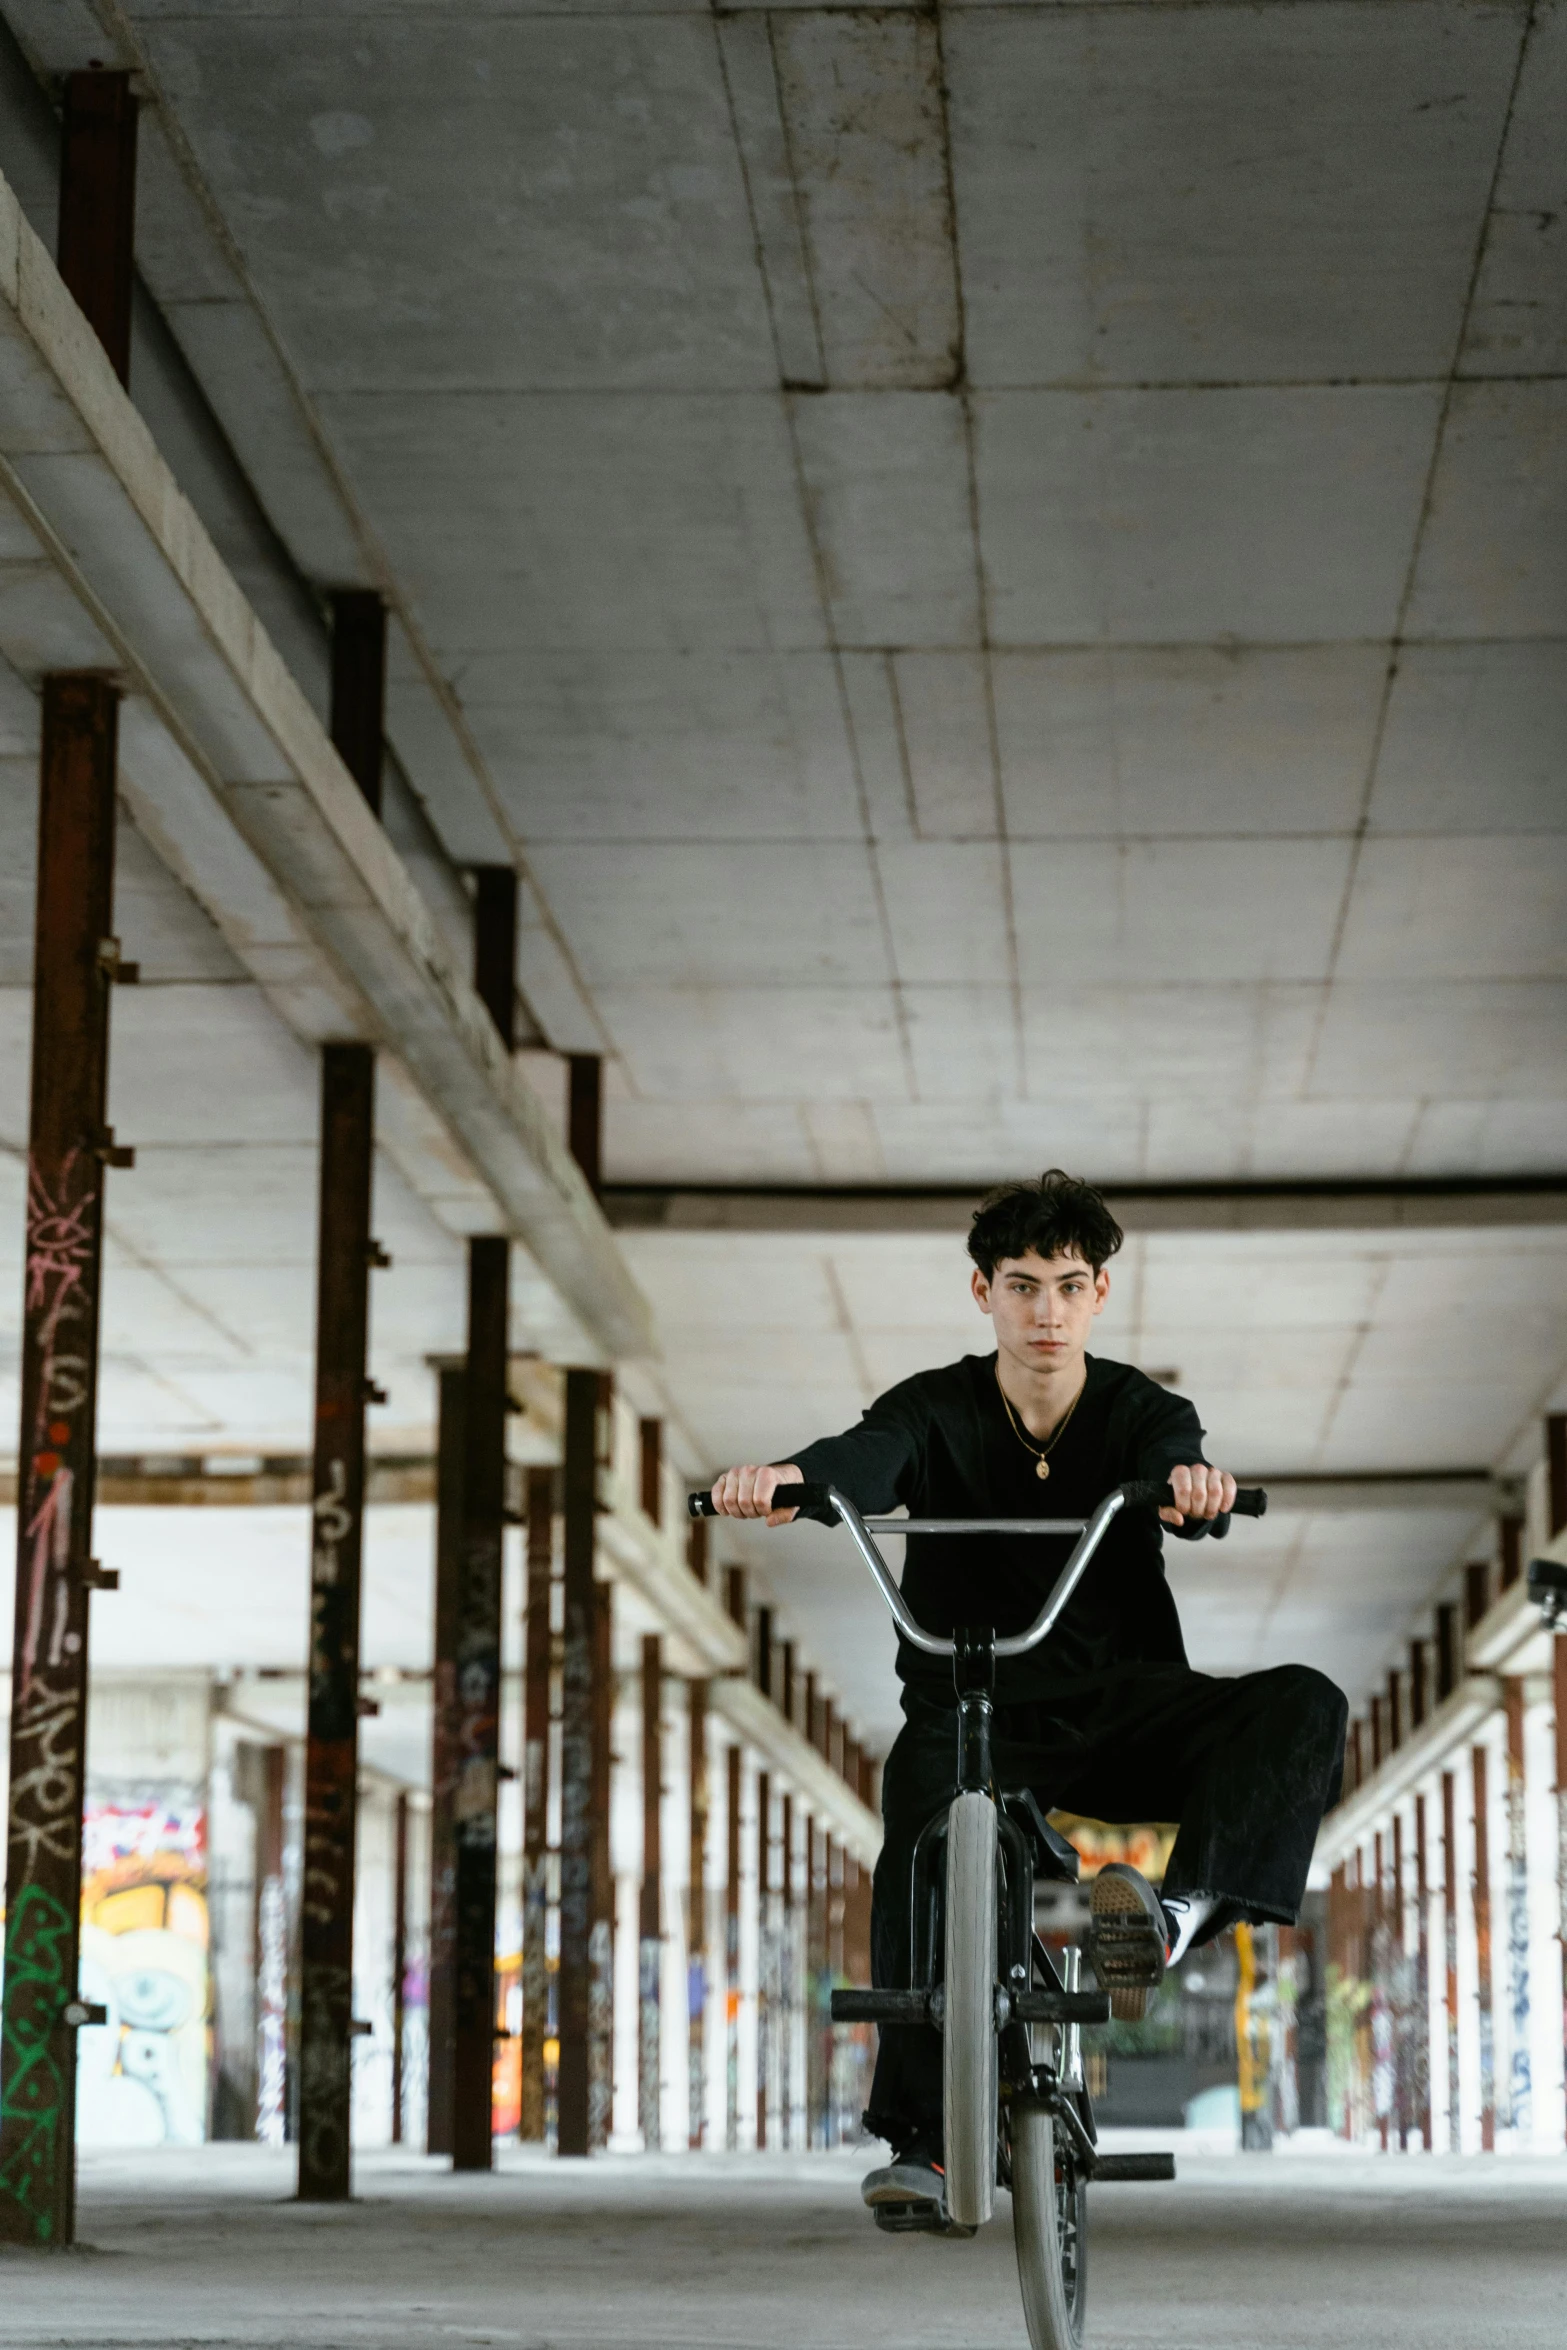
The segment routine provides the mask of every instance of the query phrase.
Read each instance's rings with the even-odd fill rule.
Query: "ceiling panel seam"
[[[982,670],[987,754],[989,763],[995,833],[999,851],[999,876],[1012,1033],[1014,1090],[1019,1102],[1028,1098],[1028,1077],[1013,864],[1008,829],[992,656],[989,588],[982,537],[974,424],[967,368],[966,312],[953,157],[946,53],[939,6],[934,17],[939,80],[941,155],[945,192],[946,222],[955,292],[957,332],[955,386],[962,419],[966,501],[974,576],[977,626]]]
[[[1537,0],[1527,0],[1491,172],[1475,238],[1449,366],[1444,379],[1422,491],[1389,644],[1369,749],[1359,812],[1324,972],[1324,983],[1302,1075],[1302,1099],[1311,1095],[1364,848],[1404,640],[1404,627],[1413,601],[1419,564],[1434,505],[1437,480],[1472,315],[1489,240],[1508,143],[1537,14]]]
[[[758,217],[756,195],[726,50],[724,22],[714,7],[714,36],[733,140],[752,233],[755,258],[772,337],[795,492],[803,532],[809,547],[814,583],[833,672],[835,697],[849,755],[906,1088],[911,1103],[920,1099],[909,1022],[861,754],[852,713],[822,547],[798,436],[795,403],[800,394],[791,388],[779,331],[779,313],[769,275],[768,249]],[[767,68],[779,121],[780,149],[791,195],[801,258],[807,279],[821,389],[825,389],[825,364],[814,287],[809,280],[809,241],[804,234],[800,194],[790,148],[786,116],[777,87],[776,60],[769,19]],[[757,63],[737,45],[735,55]]]

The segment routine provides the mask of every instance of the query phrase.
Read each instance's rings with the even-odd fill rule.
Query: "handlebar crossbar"
[[[926,1654],[950,1657],[957,1653],[954,1639],[930,1633],[917,1623],[876,1544],[875,1536],[921,1534],[1003,1534],[1015,1536],[1077,1536],[1074,1547],[1035,1621],[1023,1633],[995,1638],[994,1653],[999,1660],[1028,1653],[1048,1635],[1061,1615],[1115,1517],[1127,1506],[1178,1507],[1167,1483],[1137,1479],[1118,1486],[1103,1498],[1088,1520],[865,1518],[848,1498],[832,1486],[791,1482],[774,1488],[772,1509],[829,1510],[847,1530],[877,1585],[902,1638]],[[1238,1489],[1234,1506],[1237,1515],[1263,1516],[1268,1498],[1263,1488]],[[687,1505],[693,1518],[715,1515],[710,1495],[692,1492]]]

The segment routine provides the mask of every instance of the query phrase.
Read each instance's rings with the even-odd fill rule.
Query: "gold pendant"
[[[1039,1458],[1036,1462],[1035,1471],[1036,1477],[1042,1480],[1048,1478],[1050,1474],[1049,1462],[1044,1458]]]

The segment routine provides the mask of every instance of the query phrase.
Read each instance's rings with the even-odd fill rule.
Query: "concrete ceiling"
[[[1567,1169],[1567,433],[1564,428],[1567,8],[1430,0],[840,8],[290,6],[283,0],[0,1],[36,66],[131,63],[146,88],[138,265],[272,523],[308,578],[376,580],[395,602],[390,738],[452,859],[516,856],[529,877],[520,980],[551,1045],[610,1054],[609,1172],[620,1181],[979,1182],[1052,1160],[1120,1180],[1533,1172]],[[1250,1469],[1523,1465],[1562,1368],[1560,1243],[1513,1234],[1135,1243],[1105,1347],[1181,1373],[1223,1452]],[[156,911],[184,961],[119,1019],[115,1085],[149,1171],[115,1188],[106,1433],[121,1449],[214,1421],[212,1441],[302,1443],[308,1394],[312,1083],[188,909]],[[696,1460],[778,1452],[910,1368],[971,1345],[955,1249],[632,1236],[625,1250],[659,1317],[666,1392]],[[1307,1654],[1363,1689],[1470,1534],[1432,1513],[1253,1534],[1181,1580],[1200,1662]],[[400,1266],[376,1295],[398,1443],[429,1417],[421,1354],[451,1345],[460,1308],[453,1243],[385,1188]],[[824,1551],[785,1571],[777,1544],[756,1556],[834,1647],[866,1719],[888,1719],[880,1631]],[[19,1140],[26,1002],[5,1010],[6,1133]],[[24,915],[11,907],[7,975],[26,981]],[[125,888],[158,894],[128,843]]]

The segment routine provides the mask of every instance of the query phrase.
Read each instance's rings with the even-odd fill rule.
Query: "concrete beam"
[[[1466,1510],[1477,1512],[1499,1511],[1510,1499],[1511,1489],[1483,1467],[1448,1470],[1397,1470],[1357,1473],[1290,1474],[1244,1473],[1241,1483],[1263,1485],[1268,1491],[1270,1514],[1361,1511]]]
[[[1442,1229],[1567,1223],[1567,1180],[1560,1176],[1418,1181],[1369,1179],[1351,1182],[1106,1185],[1108,1202],[1127,1233]],[[620,1230],[773,1234],[963,1234],[986,1186],[724,1186],[621,1184],[604,1187],[601,1196],[610,1225]]]
[[[7,184],[0,179],[0,483],[13,509],[0,517],[0,575],[27,592],[0,598],[0,653],[29,680],[62,663],[117,672],[127,691],[122,723],[122,789],[150,843],[206,910],[287,1025],[309,1045],[350,1037],[386,1054],[382,1139],[408,1180],[453,1231],[504,1230],[530,1250],[550,1296],[528,1299],[566,1347],[608,1359],[652,1351],[651,1319],[584,1180],[513,1061],[408,873],[185,498]]]

